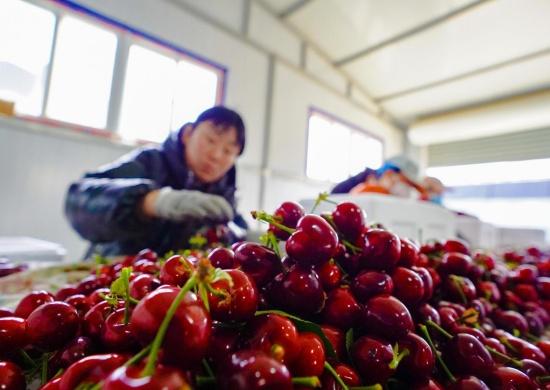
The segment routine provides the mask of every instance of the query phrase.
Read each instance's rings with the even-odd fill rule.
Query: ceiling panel
[[[262,0],[264,4],[265,4],[273,11],[277,14],[279,14],[289,9],[297,4],[301,3],[305,0]]]
[[[390,114],[405,122],[409,122],[417,117],[421,117],[433,112],[446,111],[456,108],[498,98],[504,96],[514,95],[529,91],[546,87],[550,88],[550,53],[529,60],[504,67],[488,72],[479,74],[424,90],[385,101],[382,105]]]
[[[400,0],[314,0],[287,17],[287,21],[298,29],[310,40],[314,42],[334,60],[338,60],[395,36],[405,31],[471,3],[476,0],[424,0],[420,1]]]
[[[351,73],[375,97],[383,96],[416,87],[484,67],[545,48],[550,48],[550,0],[500,0],[485,3],[468,12],[455,17],[442,24],[348,64],[342,68]]]

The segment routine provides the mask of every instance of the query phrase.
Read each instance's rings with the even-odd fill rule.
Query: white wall
[[[303,57],[303,42],[274,17],[253,1],[232,0],[229,8],[226,0],[218,0],[211,6],[200,0],[79,0],[81,4],[223,65],[228,68],[225,104],[236,109],[242,114],[247,126],[247,148],[239,163],[238,175],[240,210],[247,215],[249,210],[260,208],[271,209],[284,200],[294,200],[315,195],[329,188],[330,184],[310,181],[305,178],[307,112],[311,106],[324,110],[384,138],[387,155],[402,151],[402,132],[369,112],[375,111],[367,98],[350,100],[343,87],[348,84],[343,75],[336,74],[310,53]],[[70,260],[81,255],[84,244],[68,226],[61,211],[67,185],[85,172],[122,155],[131,148],[105,140],[83,135],[75,136],[70,130],[54,129],[10,119],[0,121],[0,216],[0,235],[26,235],[58,242],[68,248]],[[274,60],[273,80],[269,80],[270,55]],[[263,159],[264,141],[269,141],[267,160]],[[263,203],[261,173],[266,171]],[[270,133],[267,140],[263,138],[267,127]],[[251,2],[251,9],[243,8]]]

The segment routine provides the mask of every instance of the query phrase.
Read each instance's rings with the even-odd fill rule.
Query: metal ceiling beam
[[[457,16],[465,13],[479,6],[493,0],[477,0],[477,1],[456,9],[448,13],[439,16],[429,21],[414,27],[379,43],[368,47],[353,54],[333,62],[335,66],[342,66],[356,60],[364,57],[398,42],[412,37],[413,36],[437,26]]]
[[[464,72],[453,76],[428,83],[421,85],[374,98],[375,101],[379,103],[398,98],[407,95],[415,93],[449,83],[474,76],[510,66],[536,58],[541,56],[550,55],[550,47],[536,51],[487,66],[470,71]]]
[[[289,16],[303,7],[309,3],[313,1],[314,0],[298,0],[298,1],[291,5],[286,9],[277,15],[281,18],[285,18]]]

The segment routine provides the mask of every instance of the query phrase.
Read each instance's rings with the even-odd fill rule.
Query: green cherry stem
[[[199,387],[213,385],[217,384],[216,383],[216,378],[214,377],[197,376],[196,378],[196,382]]]
[[[290,228],[282,224],[276,220],[273,216],[269,214],[264,211],[252,211],[251,214],[254,219],[264,222],[268,223],[280,229],[281,230],[291,234],[295,232],[295,229]]]
[[[442,334],[445,338],[449,339],[449,340],[453,338],[453,336],[439,325],[433,321],[429,319],[430,320],[427,320],[426,324],[435,329]]]
[[[163,320],[151,345],[151,350],[148,356],[147,364],[142,373],[142,376],[151,376],[154,372],[158,354],[168,328],[168,327],[180,304],[183,300],[187,292],[188,292],[195,286],[198,277],[198,273],[194,272],[181,289],[169,308]]]
[[[349,388],[348,387],[335,370],[331,365],[331,364],[326,361],[325,360],[324,366],[327,371],[333,376],[335,380],[342,388],[342,390],[349,390]]]
[[[507,355],[502,353],[495,349],[491,347],[487,346],[484,347],[494,356],[500,357],[501,358],[507,362],[513,364],[515,367],[520,368],[522,367],[522,363],[518,360],[514,359]]]
[[[311,376],[307,377],[293,377],[291,381],[294,385],[310,387],[316,388],[321,387],[321,383],[318,377],[316,376]]]
[[[436,358],[443,369],[445,373],[451,382],[456,382],[456,379],[447,366],[441,357],[434,344],[430,336],[427,328],[425,325],[421,324],[419,327],[424,337],[430,346],[431,349]]]

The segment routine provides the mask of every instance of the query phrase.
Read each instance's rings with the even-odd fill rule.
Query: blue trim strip
[[[215,68],[222,72],[222,86],[221,103],[223,104],[225,100],[225,96],[226,82],[228,71],[227,67],[206,58],[200,55],[186,49],[184,49],[168,41],[138,29],[118,20],[94,10],[86,6],[84,6],[73,0],[49,0],[53,2],[77,12],[90,16],[108,24],[129,32],[143,38],[182,54]]]

